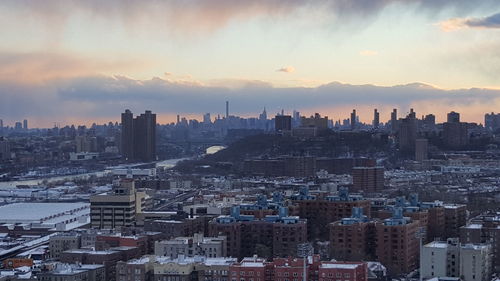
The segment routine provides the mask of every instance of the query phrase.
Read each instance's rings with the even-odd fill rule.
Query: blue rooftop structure
[[[393,212],[393,217],[384,220],[384,225],[390,226],[403,225],[410,223],[410,218],[406,217],[403,216],[403,208],[399,207],[394,207]]]
[[[367,222],[369,221],[368,217],[365,215],[363,215],[363,208],[357,207],[353,207],[352,210],[352,216],[349,218],[344,218],[341,220],[341,224],[344,225],[350,225],[358,223]]]
[[[346,187],[340,187],[338,193],[338,195],[328,196],[327,195],[326,200],[331,201],[340,201],[344,202],[351,201],[359,201],[364,200],[364,197],[362,195],[356,194],[349,194],[349,189]]]
[[[266,196],[260,193],[257,197],[257,202],[253,204],[241,204],[240,206],[242,210],[266,210],[270,209],[274,210],[279,209],[280,206],[283,206],[283,195],[279,192],[275,192],[274,191],[272,200],[268,200]]]
[[[309,188],[308,186],[304,186],[299,189],[299,193],[297,193],[291,196],[291,199],[294,200],[313,200],[317,197],[314,196],[309,194]]]
[[[240,206],[232,206],[229,216],[220,216],[216,218],[216,222],[225,224],[228,223],[240,222],[251,221],[257,221],[254,215],[240,215]],[[288,216],[288,208],[280,206],[278,215],[269,215],[265,216],[262,220],[268,222],[279,222],[287,224],[299,223],[299,216]]]

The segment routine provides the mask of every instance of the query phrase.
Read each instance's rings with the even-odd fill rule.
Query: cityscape
[[[380,0],[284,1],[114,1],[6,1],[0,4],[0,31],[5,34],[0,51],[0,281],[494,281],[500,281],[500,96],[498,37],[500,4],[496,0],[472,1],[384,1]]]

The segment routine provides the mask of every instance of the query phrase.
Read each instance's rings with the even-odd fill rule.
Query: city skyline
[[[147,107],[165,118],[162,123],[174,120],[177,114],[191,116],[203,112],[224,113],[223,102],[230,99],[235,113],[246,117],[266,106],[270,112],[295,108],[308,115],[318,111],[335,119],[357,108],[363,121],[372,114],[364,115],[364,108],[379,108],[384,121],[384,112],[394,108],[416,108],[418,113],[459,111],[466,121],[481,122],[485,113],[500,107],[500,79],[498,75],[498,14],[500,6],[497,1],[431,1],[427,0],[395,1],[209,1],[192,1],[177,3],[172,1],[122,2],[75,1],[63,2],[54,0],[37,3],[29,1],[3,1],[0,5],[2,44],[0,51],[0,86],[2,119],[8,123],[26,118],[36,127],[50,127],[55,121],[62,124],[99,122],[110,120],[126,107],[139,112]]]

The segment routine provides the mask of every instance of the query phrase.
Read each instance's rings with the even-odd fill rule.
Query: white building
[[[487,244],[467,244],[461,245],[457,239],[448,239],[448,241],[435,241],[423,246],[420,259],[421,261],[420,267],[422,276],[424,280],[435,278],[454,277],[459,277],[464,281],[487,281],[491,279],[492,258],[491,251],[491,246]]]

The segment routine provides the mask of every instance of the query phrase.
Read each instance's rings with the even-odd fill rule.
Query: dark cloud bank
[[[406,108],[415,103],[430,102],[450,107],[477,104],[493,107],[500,101],[500,90],[476,89],[443,90],[419,83],[389,87],[369,85],[352,85],[335,82],[312,88],[297,87],[291,88],[277,88],[258,81],[250,81],[243,87],[236,89],[206,86],[197,83],[175,82],[156,78],[149,80],[136,80],[120,76],[110,77],[104,75],[65,80],[53,81],[37,85],[18,84],[9,82],[0,82],[0,95],[2,99],[0,106],[1,118],[14,120],[25,117],[38,118],[51,118],[63,123],[65,119],[95,120],[105,118],[115,119],[126,107],[138,112],[148,109],[165,114],[200,114],[205,112],[220,113],[224,111],[224,101],[229,100],[231,104],[231,111],[240,114],[254,114],[264,107],[306,110],[312,110],[318,108],[339,108],[347,106],[394,106]]]

